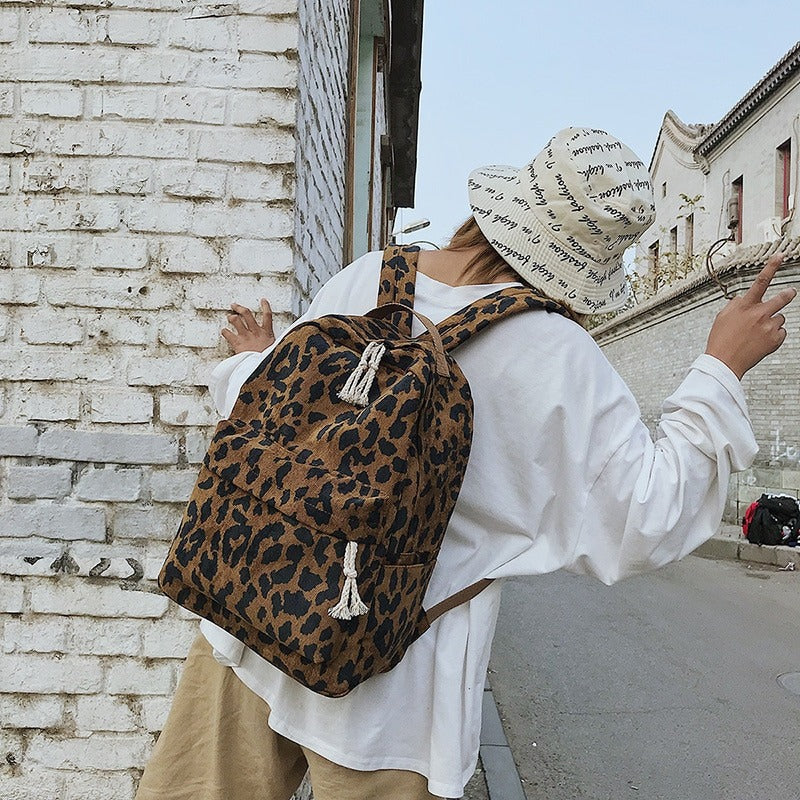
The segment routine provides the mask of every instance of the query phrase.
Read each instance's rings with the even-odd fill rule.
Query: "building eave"
[[[711,126],[703,125],[690,125],[683,122],[672,110],[668,110],[665,114],[652,154],[649,167],[651,174],[655,172],[665,139],[670,139],[686,156],[682,162],[685,166],[692,167],[696,166],[693,155],[695,149],[698,143],[707,132]]]
[[[735,247],[716,269],[717,276],[725,284],[736,284],[743,277],[749,277],[763,267],[770,256],[775,253],[784,253],[784,263],[778,276],[789,274],[794,276],[800,263],[800,238],[785,235],[778,239],[753,245],[740,245]],[[719,292],[715,283],[705,270],[698,270],[643,302],[623,311],[590,331],[595,340],[601,341],[612,335],[616,329],[626,326],[641,317],[647,316],[659,307],[681,306],[686,299],[702,291]]]
[[[419,115],[419,104],[421,89],[421,56],[422,46],[423,0],[391,0],[390,7],[391,14],[388,83],[389,87],[388,112],[392,159],[391,171],[392,203],[394,207],[414,207]]]
[[[697,146],[696,152],[700,157],[705,157],[725,140],[736,128],[774,94],[796,73],[800,70],[800,42],[798,42],[782,58],[759,83],[755,86],[740,100]]]

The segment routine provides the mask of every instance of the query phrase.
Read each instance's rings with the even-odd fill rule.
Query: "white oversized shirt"
[[[709,355],[700,355],[679,387],[665,403],[657,440],[653,442],[630,391],[586,331],[561,315],[532,311],[499,321],[452,352],[469,381],[475,404],[473,443],[467,471],[425,599],[428,607],[480,579],[540,574],[562,569],[594,575],[606,584],[681,558],[715,533],[720,521],[731,471],[748,468],[757,450],[740,382],[724,364]],[[241,680],[269,704],[271,728],[336,763],[361,771],[388,768],[416,771],[426,776],[431,794],[459,798],[477,763],[483,686],[503,583],[497,580],[473,600],[446,613],[412,646],[398,666],[361,684],[343,698],[329,698],[315,694],[279,671],[220,629],[204,620],[201,627],[221,662],[232,666]],[[368,253],[334,276],[320,291],[301,321],[330,313],[361,314],[375,306],[382,254]],[[478,298],[511,284],[449,286],[418,272],[414,308],[437,323]],[[236,354],[216,367],[209,385],[220,415],[229,415],[242,384],[268,352]],[[423,329],[415,319],[415,336]]]

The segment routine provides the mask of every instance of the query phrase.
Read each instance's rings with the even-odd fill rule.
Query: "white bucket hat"
[[[568,128],[557,133],[544,148],[526,167],[488,166],[473,171],[468,178],[469,199],[473,214],[486,238],[509,265],[529,283],[579,313],[600,313],[618,308],[625,303],[629,292],[622,262],[623,252],[637,241],[655,219],[655,206],[650,176],[643,162],[626,145],[604,131],[585,128]]]

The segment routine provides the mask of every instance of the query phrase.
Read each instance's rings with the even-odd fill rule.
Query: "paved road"
[[[782,674],[800,670],[800,572],[782,572],[692,557],[658,572],[629,580],[610,588],[590,579],[560,574],[507,582],[489,676],[529,800],[784,800],[800,799],[800,698],[784,689],[775,679]]]

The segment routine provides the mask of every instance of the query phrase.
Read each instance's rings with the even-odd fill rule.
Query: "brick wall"
[[[654,433],[663,401],[678,385],[696,356],[704,351],[709,330],[716,314],[725,306],[719,290],[705,281],[695,279],[689,289],[676,288],[596,329],[593,333],[604,352],[632,390],[640,406],[643,419]],[[800,304],[794,302],[786,311],[788,337],[783,347],[748,373],[743,382],[753,427],[760,449],[753,468],[732,477],[724,518],[733,524],[740,520],[747,506],[764,491],[783,492],[800,496],[800,386],[797,367],[800,360]],[[776,286],[797,285],[800,267],[796,261],[782,267],[775,282]],[[731,281],[731,288],[740,291],[752,281],[757,269],[753,267],[742,271]]]
[[[301,0],[299,7],[299,68],[297,98],[297,211],[295,219],[295,250],[294,271],[304,296],[313,296],[320,285],[343,266],[345,211],[346,117],[350,4],[344,0]],[[331,14],[336,24],[326,26],[320,22]]]
[[[260,295],[271,299],[280,327],[301,309],[317,285],[342,264],[347,3],[247,0],[218,5],[179,0],[71,0],[67,3],[0,2],[0,483],[0,754],[0,798],[129,799],[168,706],[196,622],[156,592],[154,581],[202,457],[214,414],[204,387],[210,370],[228,352],[218,333],[231,300],[255,306]]]

